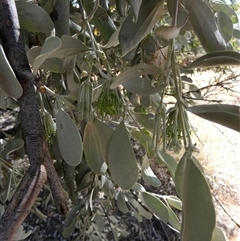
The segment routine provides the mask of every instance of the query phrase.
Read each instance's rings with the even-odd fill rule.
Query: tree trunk
[[[23,89],[23,94],[18,100],[20,111],[20,116],[22,124],[26,146],[26,150],[29,158],[30,166],[26,174],[19,185],[0,222],[0,241],[5,241],[14,240],[14,237],[19,227],[28,214],[37,196],[46,180],[48,179],[52,192],[56,207],[59,213],[66,215],[68,208],[63,196],[59,179],[55,171],[51,158],[40,117],[38,101],[34,86],[34,84],[38,86],[40,85],[36,76],[32,74],[25,51],[24,45],[20,38],[20,27],[16,8],[14,0],[0,0],[0,37],[5,54],[15,74]]]

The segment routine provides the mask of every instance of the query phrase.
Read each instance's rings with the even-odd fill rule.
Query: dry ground
[[[224,229],[227,240],[232,241],[236,241],[240,240],[240,133],[237,132],[222,126],[208,121],[191,114],[189,114],[192,125],[198,130],[197,132],[200,142],[196,137],[194,138],[200,151],[196,156],[200,161],[205,170],[205,173],[209,181],[214,198],[216,208],[218,224],[220,226]],[[213,89],[211,93],[209,93],[209,98],[220,100],[224,103],[240,105],[240,77],[237,77],[231,85],[235,92],[228,91],[221,91],[221,94],[217,89]],[[207,84],[209,81],[219,77],[219,75],[209,71],[207,72],[200,75],[202,76],[196,75],[192,78],[199,83],[198,84],[203,86]],[[240,75],[240,68],[234,68],[234,75]],[[225,79],[229,77],[226,75],[221,77],[221,79]]]

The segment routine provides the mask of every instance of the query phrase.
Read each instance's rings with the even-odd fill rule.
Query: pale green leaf
[[[21,224],[17,231],[15,235],[16,238],[15,241],[19,240],[23,240],[30,236],[32,232],[32,230],[30,230],[27,232],[24,231],[24,228]]]
[[[108,153],[107,158],[108,162],[109,170],[111,174],[111,178],[123,189],[127,190],[131,188],[136,182],[138,177],[138,169],[136,161],[134,154],[128,135],[124,122],[121,122],[117,128],[112,135],[108,149]]]
[[[151,113],[147,114],[142,113],[132,112],[133,115],[140,124],[149,131],[152,132],[153,132],[154,126],[155,118],[154,114]]]
[[[220,32],[224,39],[227,44],[231,39],[233,34],[233,24],[231,20],[228,16],[228,15],[221,11],[218,11],[217,14],[217,20]]]
[[[119,75],[117,77],[113,83],[111,84],[110,88],[113,89],[117,87],[122,84],[126,84],[126,82],[131,82],[133,78],[139,80],[139,85],[141,85],[141,76],[150,74],[153,75],[157,75],[159,76],[162,72],[163,71],[159,68],[153,65],[149,64],[141,63],[142,64],[135,65],[132,67],[128,69]]]
[[[202,173],[201,172],[189,157],[185,162],[182,178],[182,188],[183,216],[183,220],[181,232],[181,240],[184,241],[194,240],[195,241],[211,241],[212,235],[215,225],[215,212],[211,194],[209,187]]]
[[[227,16],[228,15],[232,22],[232,23],[236,24],[238,21],[238,16],[232,7],[228,4],[217,2],[213,2],[212,5],[215,10],[218,11],[224,12]]]
[[[133,208],[132,207],[134,217],[139,221],[137,222],[142,222],[143,220],[142,216],[138,213],[138,211]]]
[[[147,192],[143,192],[141,195],[145,204],[149,209],[152,212],[161,220],[165,223],[167,223],[169,220],[169,216],[168,209],[163,202],[151,194]]]
[[[85,206],[85,205],[81,203],[77,205],[72,207],[68,214],[67,214],[66,218],[64,222],[64,229],[62,233],[63,237],[65,238],[69,237],[72,233],[75,227],[75,224],[77,220],[77,215],[78,217],[79,213]]]
[[[135,94],[144,95],[151,95],[159,92],[164,89],[167,85],[167,84],[164,79],[165,78],[158,79],[158,81],[154,83],[152,83],[152,79],[151,81],[147,76],[143,77],[138,77],[134,78],[129,81],[124,82],[123,85],[128,91]]]
[[[44,60],[44,61],[39,68],[39,69],[43,69],[47,71],[49,71],[55,73],[63,73],[65,72],[64,63],[63,59],[57,58],[52,58],[52,56],[49,56],[48,58]],[[35,59],[40,55],[42,49],[43,48],[39,46],[35,46],[27,51],[27,55],[29,63],[32,65],[33,65]]]
[[[189,157],[191,153],[189,151],[185,151],[183,155],[178,163],[174,173],[174,181],[176,190],[179,197],[182,198],[182,184],[183,174],[185,167],[186,162]]]
[[[219,124],[225,126],[234,130],[240,132],[240,107],[236,105],[218,104],[214,104],[212,105],[201,105],[190,107],[187,108],[187,110],[200,117]]]
[[[132,190],[136,191],[137,192],[145,192],[146,191],[144,187],[140,184],[139,183],[135,183],[133,187],[132,186]]]
[[[177,163],[175,159],[167,153],[161,152],[163,151],[158,151],[157,156],[157,161],[159,164],[160,165],[166,165],[169,171],[170,172],[172,177],[174,177],[176,168],[177,168]]]
[[[178,36],[181,29],[181,28],[173,26],[163,25],[159,27],[155,30],[155,31],[157,35],[164,39],[168,39],[167,40],[175,38]]]
[[[40,54],[42,47],[38,46],[35,46],[33,47],[26,52],[28,60],[31,65],[33,65],[34,61]]]
[[[53,29],[54,25],[50,17],[44,9],[39,6],[35,4],[24,1],[17,1],[15,2],[17,9],[18,15],[21,28],[29,31],[38,32],[48,33]]]
[[[238,29],[233,29],[233,37],[239,39],[240,41],[240,30]]]
[[[46,39],[42,48],[39,56],[34,60],[33,67],[33,73],[36,74],[38,70],[43,63],[47,58],[51,56],[51,54],[59,48],[60,48],[61,44],[61,40],[57,37],[53,36],[54,37],[49,37]]]
[[[79,54],[79,53],[88,51],[90,49],[85,45],[78,39],[71,37],[72,36],[63,35],[61,38],[61,42],[62,42],[61,46],[57,50],[52,53],[50,57],[52,58],[55,57],[60,58],[64,58],[68,56]]]
[[[169,218],[169,222],[170,224],[175,230],[180,231],[181,229],[181,224],[177,216],[173,211],[172,209],[168,207]]]
[[[108,48],[115,47],[120,44],[119,43],[118,35],[119,37],[120,28],[118,28],[111,36],[108,41],[107,44],[102,47],[104,48]]]
[[[217,23],[216,23],[214,14],[209,6],[206,2],[199,0],[188,0],[186,3],[186,9],[188,10],[189,14],[189,19],[193,28],[201,43],[206,52],[210,52],[222,50],[226,50],[226,44],[218,28]]]
[[[102,191],[104,192],[105,196],[110,197],[108,198],[113,198],[115,194],[115,188],[112,182],[109,178],[103,176],[103,179],[105,179],[103,184]]]
[[[0,45],[0,64],[1,62],[0,69],[0,89],[1,89],[8,95],[14,98],[18,98],[22,95],[23,91],[21,86],[16,77],[9,63],[3,50],[2,45]]]
[[[130,15],[126,18],[121,28],[119,35],[119,40],[122,51],[122,56],[124,56],[138,45],[142,39],[146,37],[155,25],[164,11],[163,5],[164,1],[154,0],[149,0],[147,1],[143,1],[143,3],[142,3],[139,11],[138,20],[135,22],[132,21],[132,16]]]
[[[8,155],[13,152],[17,150],[18,150],[24,146],[24,140],[20,139],[15,139],[13,140],[6,145],[3,152],[2,151],[2,156],[4,156]]]
[[[215,228],[214,228],[211,241],[226,241],[225,236],[223,232],[219,227],[215,226]]]
[[[139,214],[145,218],[150,220],[151,218],[152,220],[152,214],[149,212],[138,202],[137,205],[137,207]]]
[[[164,80],[159,80],[155,81],[155,83],[151,80],[149,79],[147,75],[158,75],[158,76],[163,72],[159,68],[153,65],[149,64],[139,64],[130,68],[119,75],[111,85],[110,88],[113,89],[117,87],[117,86],[121,84],[129,91],[135,94],[145,95],[149,95],[154,94],[158,92],[166,87],[166,84]]]
[[[113,133],[114,132],[112,128],[97,119],[88,122],[85,128],[84,135],[83,147],[87,162],[92,171],[98,174],[103,173],[106,171],[107,167],[106,162],[107,164],[107,153],[110,140]]]
[[[142,162],[141,173],[141,174],[143,178],[149,185],[157,187],[161,185],[161,183],[159,179],[157,177],[153,172],[150,166],[148,157],[145,155]]]
[[[125,198],[125,194],[120,191],[118,194],[117,199],[117,205],[119,210],[124,213],[128,213],[128,211],[129,211],[127,206],[126,203]]]
[[[40,69],[44,69],[45,71],[49,71],[53,73],[64,73],[66,71],[64,67],[64,63],[63,59],[57,58],[50,58],[46,59],[40,67]]]
[[[81,162],[83,151],[83,147],[81,137],[75,123],[65,111],[61,109],[60,109],[55,113],[57,128],[57,136],[60,152],[63,158],[69,165],[76,166]]]
[[[104,161],[100,148],[100,144],[97,136],[92,127],[91,122],[88,122],[85,128],[84,132],[83,145],[84,153],[86,157],[86,160],[91,170],[97,174],[105,173],[105,172],[107,168],[106,164]]]
[[[186,66],[181,66],[181,68],[186,69],[200,68],[218,66],[223,66],[236,65],[240,65],[240,55],[238,52],[230,51],[218,51],[210,53],[209,53],[198,58],[190,64]]]
[[[169,196],[165,196],[166,200],[169,204],[170,205],[175,208],[181,211],[182,211],[182,201],[176,196],[171,195]]]
[[[145,129],[137,130],[138,129],[133,129],[132,132],[133,137],[142,145],[147,152],[149,157],[153,157],[155,154],[154,150],[152,148],[151,140],[152,136],[151,136],[150,132]]]

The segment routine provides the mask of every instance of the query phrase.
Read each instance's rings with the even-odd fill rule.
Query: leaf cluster
[[[221,230],[216,226],[214,209],[209,188],[199,163],[193,155],[195,148],[191,140],[192,129],[187,116],[188,111],[208,120],[213,121],[239,131],[239,107],[228,105],[194,105],[182,95],[183,85],[191,85],[186,78],[186,74],[197,68],[220,66],[239,65],[240,55],[230,43],[233,38],[239,38],[239,32],[233,25],[239,21],[236,13],[229,5],[212,1],[208,2],[200,0],[176,1],[150,0],[94,1],[82,0],[70,2],[69,11],[58,6],[56,1],[43,0],[38,4],[22,1],[16,1],[20,23],[25,41],[28,59],[34,74],[38,75],[43,84],[38,93],[43,125],[49,139],[49,145],[58,175],[62,180],[73,206],[65,220],[63,236],[68,238],[76,226],[85,231],[91,240],[106,240],[101,222],[115,204],[121,212],[133,215],[140,221],[156,217],[179,233],[182,241],[191,240],[215,241],[222,236]],[[175,183],[178,196],[162,196],[149,192],[137,181],[142,177],[147,184],[160,187],[161,182],[151,169],[150,158],[155,157],[159,164],[167,167]],[[3,68],[1,80],[1,99],[7,97],[18,98],[22,92],[1,47],[0,57]],[[185,51],[194,50],[193,38],[197,38],[198,46],[202,46],[202,56],[187,65],[182,65],[177,62],[181,49]],[[4,149],[1,155],[0,171],[5,170],[5,159],[8,154],[21,148],[24,142],[16,137]],[[129,137],[133,137],[145,147],[146,155],[140,160],[136,160]],[[179,163],[170,155],[165,150],[180,151],[183,147],[186,150]],[[115,241],[128,234],[111,223],[111,227]],[[173,208],[180,209],[184,215],[181,222],[174,212]],[[3,191],[0,196],[3,203],[7,200]],[[67,24],[67,29],[59,29],[59,21],[61,25]],[[169,95],[173,98],[173,104],[168,104]],[[13,177],[9,175],[6,180],[11,181]],[[3,103],[0,108],[8,108]]]

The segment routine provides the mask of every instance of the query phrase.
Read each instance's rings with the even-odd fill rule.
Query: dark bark
[[[17,190],[9,204],[0,222],[0,241],[14,240],[14,235],[21,224],[29,212],[38,194],[47,178],[49,182],[58,212],[64,215],[66,214],[68,209],[62,193],[60,182],[54,168],[47,145],[43,127],[41,122],[38,102],[34,86],[34,84],[38,83],[36,76],[32,74],[25,51],[24,44],[20,38],[20,28],[15,4],[15,0],[0,0],[0,37],[5,54],[15,74],[23,89],[23,94],[18,100],[20,111],[20,116],[22,124],[26,146],[26,150],[29,158],[30,166],[26,174],[22,180]]]

